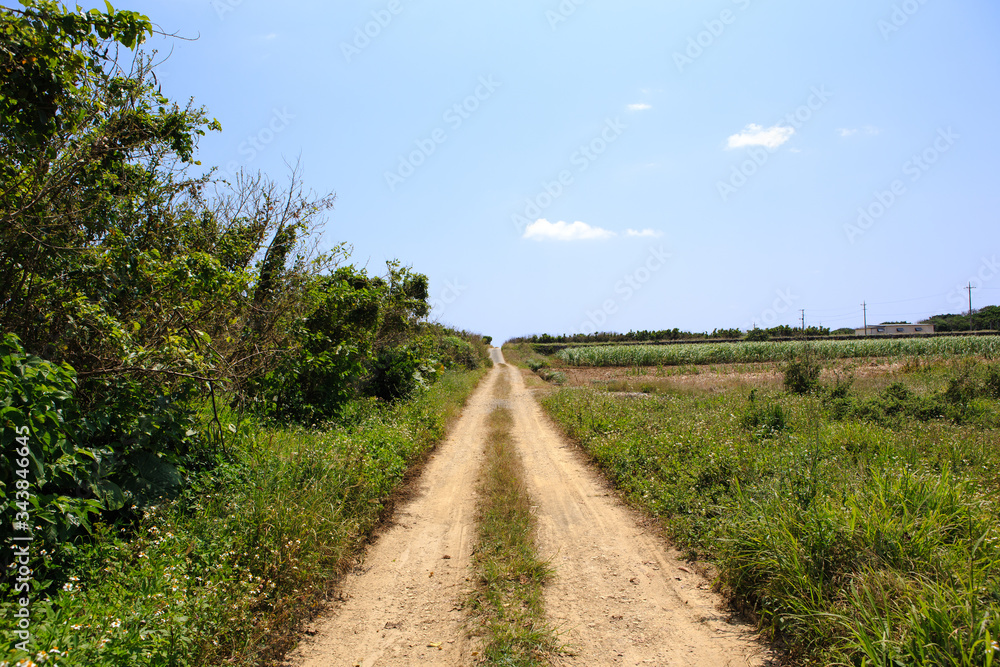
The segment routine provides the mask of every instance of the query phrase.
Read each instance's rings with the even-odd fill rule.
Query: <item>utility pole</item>
[[[862,306],[863,306],[864,328],[864,336],[868,336],[867,319],[866,306],[866,302],[863,302]]]
[[[801,309],[801,329],[804,333],[805,331],[804,318],[804,309]]]
[[[974,323],[973,319],[972,298],[972,290],[977,288],[972,287],[970,281],[967,288],[969,295],[969,308],[970,328],[970,332],[973,331]]]

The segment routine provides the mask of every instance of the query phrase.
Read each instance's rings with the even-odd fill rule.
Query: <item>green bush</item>
[[[419,388],[424,388],[436,378],[436,371],[417,351],[408,346],[384,349],[379,352],[374,363],[367,389],[369,394],[386,401],[393,401],[409,397]]]
[[[189,396],[184,392],[169,396],[157,395],[137,381],[104,381],[104,398],[84,412],[76,398],[77,386],[76,373],[67,365],[57,365],[24,352],[16,336],[6,335],[0,344],[0,440],[5,455],[0,463],[0,487],[3,491],[4,522],[0,526],[0,543],[8,545],[13,516],[20,510],[11,491],[17,479],[14,463],[27,458],[33,497],[28,511],[40,537],[53,548],[90,531],[95,516],[136,506],[144,507],[180,490],[184,469],[195,467],[203,451],[199,448],[193,413],[186,405]],[[26,449],[26,457],[14,456]]]
[[[525,365],[534,372],[538,372],[540,369],[549,368],[550,365],[547,359],[536,357],[530,358],[525,361]]]
[[[818,362],[807,352],[798,359],[789,362],[786,366],[784,374],[784,386],[788,391],[798,394],[805,394],[815,391],[819,386],[819,379],[821,368]]]
[[[0,543],[6,551],[12,543],[14,519],[31,527],[42,526],[42,539],[51,546],[71,539],[81,530],[89,530],[92,516],[105,508],[117,508],[123,504],[122,490],[108,479],[111,452],[81,448],[76,443],[81,416],[74,394],[76,373],[67,365],[57,365],[24,352],[16,335],[7,334],[0,342],[0,441],[4,454],[0,462],[0,484],[3,518],[0,528]],[[20,480],[26,486],[31,500],[17,500],[14,487]],[[0,581],[6,578],[8,572],[2,572]]]
[[[536,373],[544,380],[559,385],[565,384],[568,379],[565,373],[545,368],[541,368]]]

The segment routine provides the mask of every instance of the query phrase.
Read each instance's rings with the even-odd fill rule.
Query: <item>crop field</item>
[[[678,390],[679,377],[661,379],[666,391],[652,391],[654,382],[620,367],[615,381],[550,390],[541,400],[545,409],[593,459],[630,502],[659,517],[673,541],[693,559],[709,560],[719,570],[718,584],[731,600],[788,648],[795,665],[1000,665],[1000,527],[997,502],[1000,492],[1000,364],[957,358],[883,365],[877,377],[824,374],[812,390],[800,394],[785,389],[781,380],[748,384],[735,367],[730,381]],[[935,341],[862,341],[860,346],[836,348],[890,356],[886,349],[918,349]],[[944,344],[977,344],[976,354],[985,354],[997,340],[952,340]],[[585,350],[607,363],[616,348]],[[719,347],[729,351],[769,349],[766,345]],[[940,347],[925,347],[918,354],[950,354]],[[676,347],[649,350],[678,355]],[[841,371],[851,364],[827,361]],[[660,359],[626,363],[670,363]]]
[[[979,356],[991,359],[1000,358],[1000,336],[964,337],[940,337],[928,338],[839,340],[810,342],[752,342],[701,344],[655,345],[615,345],[566,348],[554,355],[564,363],[571,366],[655,366],[698,365],[722,363],[746,363],[783,361],[801,354],[807,347],[819,359],[884,357],[946,357]]]

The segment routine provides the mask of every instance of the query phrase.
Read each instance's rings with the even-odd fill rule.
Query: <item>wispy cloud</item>
[[[857,133],[857,129],[847,128],[838,128],[837,130],[838,134],[842,137],[848,137],[853,135]]]
[[[539,219],[526,227],[523,238],[541,241],[549,240],[555,241],[599,240],[614,237],[615,233],[598,227],[594,227],[580,221],[569,223],[562,221],[552,223],[545,219]]]
[[[732,149],[751,146],[763,146],[772,150],[776,149],[788,141],[795,132],[794,128],[788,126],[776,125],[766,129],[756,124],[748,124],[741,133],[731,135],[728,139],[727,148]]]
[[[627,109],[630,111],[643,111],[651,109],[652,107],[651,105],[643,103],[636,103],[627,105]]]
[[[626,237],[635,237],[656,238],[660,237],[664,234],[659,231],[647,228],[642,230],[637,230],[630,228],[626,230]]]

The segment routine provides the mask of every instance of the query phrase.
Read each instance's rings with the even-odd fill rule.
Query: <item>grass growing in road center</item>
[[[534,540],[535,522],[531,512],[531,502],[524,483],[523,466],[514,445],[511,432],[513,421],[511,411],[500,402],[510,394],[509,381],[505,372],[497,382],[495,393],[498,403],[487,419],[486,454],[479,490],[477,551],[474,560],[480,584],[472,602],[485,636],[484,655],[485,665],[526,666],[547,665],[546,654],[555,648],[554,634],[544,620],[543,585],[549,574],[548,565],[538,559]]]

